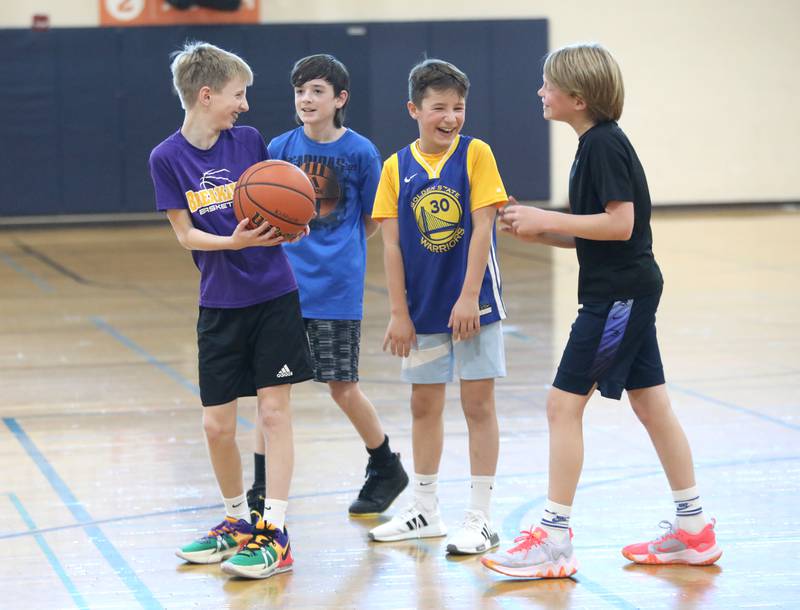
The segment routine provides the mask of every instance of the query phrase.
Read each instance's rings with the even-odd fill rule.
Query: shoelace
[[[209,531],[208,538],[214,537],[226,534],[230,534],[234,532],[229,521],[225,520],[215,527]]]
[[[532,526],[529,530],[522,530],[520,533],[521,535],[515,538],[514,542],[519,544],[511,549],[507,552],[512,553],[530,550],[532,546],[539,546],[543,543],[544,539],[540,537],[539,531]]]
[[[262,530],[254,530],[254,536],[252,540],[244,546],[243,545],[242,550],[248,550],[255,553],[259,551],[262,547],[272,543],[275,539],[277,532],[277,530],[273,528]]]
[[[474,530],[480,532],[483,528],[484,520],[482,516],[475,511],[468,510],[462,523],[462,528]]]
[[[675,535],[677,531],[676,527],[674,526],[672,522],[665,520],[659,521],[659,527],[667,531],[652,541],[653,545],[654,544],[661,542],[670,537]]]

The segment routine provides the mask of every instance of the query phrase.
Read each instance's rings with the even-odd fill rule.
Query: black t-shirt
[[[650,226],[651,202],[644,170],[628,138],[615,122],[603,122],[592,127],[581,136],[570,174],[569,191],[570,210],[573,214],[584,215],[603,213],[609,201],[632,201],[634,205],[634,225],[631,238],[626,241],[601,241],[576,238],[576,249],[580,267],[578,293],[579,302],[590,300],[624,300],[656,293],[663,287],[662,275],[652,253],[652,235]]]

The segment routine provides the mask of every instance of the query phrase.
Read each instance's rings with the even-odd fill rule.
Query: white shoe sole
[[[484,553],[499,546],[499,535],[496,541],[491,541],[480,545],[476,547],[471,547],[459,546],[455,544],[448,544],[446,548],[447,554],[460,555],[471,555]]]
[[[561,558],[556,563],[551,562],[533,565],[534,566],[506,566],[493,561],[487,557],[483,557],[480,562],[486,567],[498,573],[513,577],[522,578],[568,578],[577,572],[578,568],[578,562],[574,557],[568,560]]]
[[[376,533],[375,530],[370,531],[368,535],[369,539],[378,542],[390,542],[423,538],[441,537],[447,535],[447,527],[443,524],[437,525],[430,525],[415,529],[405,532],[401,532],[393,534],[384,534]]]
[[[222,571],[233,576],[237,576],[252,579],[265,579],[276,574],[291,571],[293,566],[289,566],[267,570],[263,568],[247,568],[226,562],[221,565]]]
[[[657,565],[670,564],[701,565],[710,565],[716,562],[722,556],[722,549],[715,545],[704,552],[699,552],[692,549],[688,549],[674,553],[644,554],[636,554],[623,552],[623,556],[632,561],[639,564]]]

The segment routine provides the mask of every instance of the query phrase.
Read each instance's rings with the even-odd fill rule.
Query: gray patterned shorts
[[[358,373],[361,327],[361,320],[326,320],[305,318],[304,321],[311,351],[314,371],[314,380],[319,382],[340,381],[358,382]]]

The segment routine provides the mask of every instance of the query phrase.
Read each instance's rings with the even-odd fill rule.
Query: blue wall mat
[[[6,197],[0,205],[1,216],[135,212],[154,211],[153,191],[146,163],[151,149],[181,125],[183,113],[171,88],[169,54],[187,40],[206,40],[242,55],[254,69],[255,83],[248,93],[251,109],[240,121],[258,128],[267,140],[294,126],[293,93],[288,78],[294,60],[310,53],[329,52],[340,58],[351,71],[352,88],[346,123],[374,141],[384,158],[417,137],[417,127],[406,111],[408,70],[424,57],[442,57],[465,69],[473,85],[468,99],[466,133],[485,139],[493,148],[508,191],[521,199],[549,199],[549,133],[535,93],[541,79],[541,61],[548,48],[546,20],[498,21],[147,27],[137,28],[71,28],[46,31],[0,30],[0,76],[7,87],[0,99],[0,113],[8,119],[0,123],[0,164],[21,185],[18,197]]]

